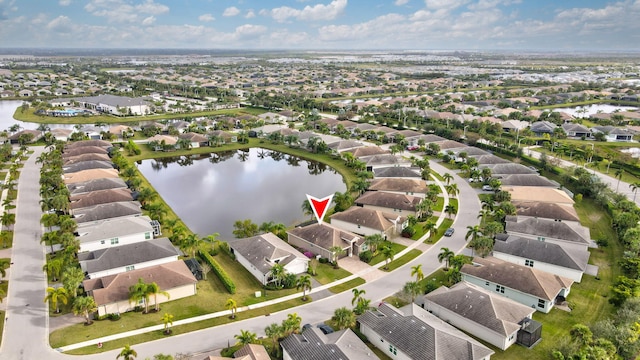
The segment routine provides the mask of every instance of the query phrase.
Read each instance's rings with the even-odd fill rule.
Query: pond
[[[316,197],[324,197],[337,191],[344,192],[346,187],[340,174],[324,164],[269,150],[254,148],[252,149],[190,156],[148,160],[143,160],[137,167],[165,201],[192,231],[203,237],[218,231],[221,239],[232,239],[233,223],[237,220],[250,219],[258,225],[264,222],[282,223],[289,227],[311,218],[303,214],[301,207],[307,193]]]
[[[614,105],[606,104],[593,104],[591,105],[574,107],[572,108],[554,108],[553,111],[564,112],[573,116],[581,118],[586,118],[592,115],[600,112],[605,113],[612,113],[616,111],[634,111],[638,109],[637,107],[625,106]]]

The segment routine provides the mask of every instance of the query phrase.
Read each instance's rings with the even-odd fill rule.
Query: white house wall
[[[360,226],[357,224],[335,219],[331,219],[331,225],[349,232],[366,236],[374,235],[378,234],[384,237],[386,232],[364,226]],[[389,231],[390,234],[393,231]]]
[[[497,292],[496,287],[498,284],[466,274],[462,274],[462,280],[479,286],[489,291],[513,300],[524,305],[529,306],[543,313],[548,313],[553,307],[555,299],[551,301],[544,299],[540,299],[532,295],[528,294],[506,287],[504,293]],[[538,307],[538,300],[545,300],[545,307],[543,308]]]
[[[83,242],[81,236],[77,238],[81,241],[80,248],[79,252],[92,251],[112,247],[136,243],[153,239],[153,235],[151,229],[150,231],[141,233],[131,234],[123,236],[117,236],[118,242],[119,243],[111,245],[111,238],[107,238],[90,242]],[[145,234],[148,233],[151,235],[149,239],[145,239]]]
[[[135,270],[163,264],[179,260],[176,254],[175,256],[168,257],[145,262],[136,264],[133,264],[134,268],[130,270]],[[90,273],[88,275],[90,279],[104,277],[109,275],[113,275],[121,273],[127,272],[127,266],[124,266],[111,269]],[[84,264],[84,262],[81,262],[81,267],[83,271],[86,271]]]
[[[234,255],[236,256],[236,260],[255,277],[261,284],[265,285],[266,283],[265,274],[264,274],[260,271],[252,264],[238,252],[234,251]]]
[[[194,295],[196,294],[196,283],[170,289],[160,289],[167,292],[170,296],[168,298],[161,294],[158,294],[157,299],[159,304],[169,301],[175,300]],[[98,315],[102,316],[113,313],[122,313],[133,310],[137,304],[133,304],[127,300],[123,300],[115,303],[106,304],[98,306]],[[155,307],[154,297],[152,296],[149,302],[150,303],[149,308]]]
[[[408,355],[396,348],[396,354],[389,351],[389,347],[395,345],[389,343],[385,340],[378,334],[368,327],[362,324],[360,326],[360,330],[363,335],[365,335],[369,342],[375,346],[391,359],[400,360],[412,360]]]

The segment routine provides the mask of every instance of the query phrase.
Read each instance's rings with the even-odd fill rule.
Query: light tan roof
[[[147,143],[149,143],[155,141],[161,142],[163,141],[168,145],[175,145],[177,142],[177,138],[172,136],[164,135],[156,135],[147,139]]]
[[[391,220],[400,219],[401,222],[403,218],[397,215],[384,213],[380,211],[356,206],[353,206],[344,211],[336,213],[329,217],[333,220],[338,220],[374,229],[380,231],[385,231],[395,225]]]
[[[88,170],[85,170],[78,172],[64,175],[64,184],[70,184],[87,181],[95,179],[104,178],[118,178],[118,171],[115,169],[92,169]]]
[[[392,178],[380,178],[372,181],[368,189],[370,190],[383,191],[405,192],[410,193],[426,193],[427,189],[426,181],[422,180],[414,179]]]
[[[511,193],[511,201],[531,201],[544,202],[568,204],[575,204],[572,198],[567,194],[564,191],[552,188],[546,187],[511,186],[503,186],[502,190]]]

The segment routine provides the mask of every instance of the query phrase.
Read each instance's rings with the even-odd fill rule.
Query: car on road
[[[444,232],[444,236],[451,237],[454,233],[454,228],[449,228]]]
[[[483,191],[491,191],[494,189],[489,185],[483,185],[482,188]]]
[[[326,336],[326,334],[330,334],[334,332],[333,328],[325,324],[320,324],[316,327],[319,328]]]

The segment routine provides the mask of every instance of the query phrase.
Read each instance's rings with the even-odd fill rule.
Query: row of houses
[[[129,302],[129,288],[141,279],[146,283],[154,282],[170,296],[158,294],[157,299],[158,303],[195,295],[198,272],[198,266],[178,259],[182,253],[173,246],[169,239],[161,237],[160,223],[142,214],[141,204],[136,200],[137,193],[129,189],[128,185],[120,178],[109,157],[111,143],[101,140],[86,140],[72,143],[66,146],[63,153],[63,177],[70,195],[70,213],[77,224],[76,234],[80,244],[78,259],[85,276],[82,286],[87,293],[95,299],[99,316],[130,311],[141,305]]]

